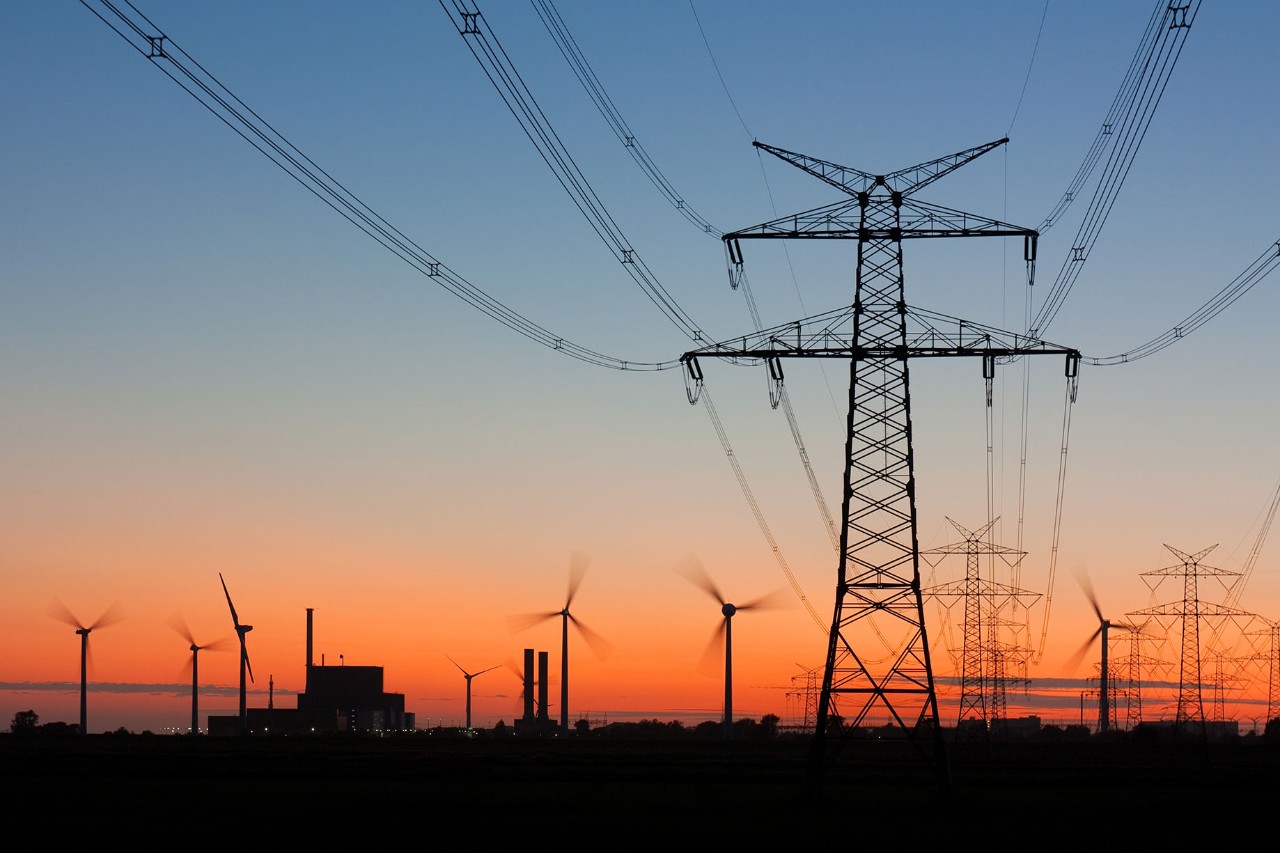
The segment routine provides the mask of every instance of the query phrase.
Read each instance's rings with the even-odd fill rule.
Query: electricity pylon
[[[1027,608],[1040,597],[1039,593],[1022,590],[981,576],[981,556],[998,558],[1012,569],[1026,553],[983,540],[999,519],[993,519],[976,531],[970,531],[948,517],[948,522],[962,535],[962,541],[921,552],[925,555],[963,554],[967,558],[964,579],[924,589],[924,595],[929,598],[962,600],[964,610],[961,667],[961,689],[956,736],[957,742],[978,731],[985,740],[991,721],[1000,717],[1006,706],[1003,697],[1006,658],[1009,650],[1001,647],[999,632],[1001,625],[999,614],[1010,602],[1019,601]]]
[[[940,784],[950,788],[950,771],[940,725],[921,594],[908,360],[915,357],[981,356],[989,396],[996,363],[1032,354],[1065,354],[1068,382],[1074,397],[1080,352],[1031,338],[961,321],[908,307],[904,293],[902,247],[904,239],[1022,236],[1029,276],[1034,268],[1037,231],[914,200],[915,193],[977,157],[1008,142],[1002,139],[885,175],[877,175],[755,142],[755,146],[797,167],[849,196],[845,200],[723,235],[730,264],[730,283],[736,287],[742,277],[742,239],[852,239],[858,241],[855,292],[851,306],[683,353],[689,399],[696,402],[703,380],[699,357],[727,358],[735,362],[764,362],[769,371],[771,401],[776,406],[781,394],[783,358],[842,358],[850,361],[850,372],[839,563],[834,606],[809,769],[813,784],[846,739],[878,709],[923,752],[923,738],[931,740]],[[868,626],[888,655],[853,647]],[[846,714],[844,698],[854,700]]]
[[[1154,591],[1162,580],[1169,577],[1182,577],[1183,591],[1181,600],[1136,611],[1128,614],[1151,617],[1159,621],[1173,619],[1179,622],[1181,641],[1179,664],[1179,687],[1175,715],[1175,735],[1183,731],[1206,734],[1202,691],[1200,633],[1201,622],[1217,624],[1227,620],[1233,621],[1245,628],[1255,618],[1254,614],[1230,606],[1215,604],[1200,598],[1198,578],[1213,577],[1220,581],[1227,577],[1238,577],[1240,573],[1204,565],[1201,561],[1218,545],[1213,545],[1193,554],[1186,553],[1166,544],[1165,548],[1179,559],[1179,563],[1160,569],[1142,573],[1149,587]]]

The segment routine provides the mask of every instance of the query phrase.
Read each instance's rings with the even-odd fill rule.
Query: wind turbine
[[[249,681],[253,680],[252,672],[247,650],[246,639],[246,634],[252,630],[252,626],[241,624],[221,573],[218,574],[227,600],[233,622],[234,629],[239,639],[240,653],[239,708],[239,732],[242,736],[247,733],[247,698],[246,671]]]
[[[509,617],[509,623],[514,631],[523,630],[549,619],[560,617],[562,622],[562,673],[561,678],[560,729],[563,737],[569,734],[569,718],[568,687],[569,681],[568,644],[569,626],[571,622],[600,658],[607,656],[612,648],[611,644],[589,629],[571,614],[570,607],[590,561],[590,556],[575,551],[571,555],[570,573],[567,597],[562,610]]]
[[[190,734],[199,735],[198,690],[198,652],[202,650],[218,651],[227,649],[227,642],[225,638],[203,645],[198,645],[195,641],[192,634],[181,614],[172,617],[169,624],[173,629],[189,643],[189,649],[192,653],[189,663],[192,674],[192,714]]]
[[[56,600],[49,610],[51,616],[76,628],[76,633],[81,637],[81,675],[80,698],[80,717],[79,730],[80,734],[87,734],[87,672],[89,656],[88,647],[89,634],[94,630],[106,627],[117,622],[122,618],[115,604],[111,605],[95,622],[87,626],[81,623],[62,602]]]
[[[691,555],[687,557],[676,570],[692,583],[705,591],[721,605],[722,621],[716,630],[707,648],[704,660],[718,651],[722,639],[724,647],[725,687],[723,728],[726,740],[732,738],[733,726],[732,683],[732,618],[740,611],[777,606],[786,591],[781,589],[767,595],[744,604],[736,605],[726,600],[706,570],[696,558]]]
[[[469,673],[449,656],[445,655],[463,674],[465,678],[467,691],[466,702],[466,728],[469,732],[471,728],[472,714],[472,692],[471,687],[473,678],[488,671],[498,668],[498,664],[474,673]]]
[[[1094,641],[1100,638],[1101,643],[1098,733],[1103,734],[1109,730],[1111,713],[1110,708],[1109,655],[1109,630],[1113,627],[1124,630],[1139,631],[1138,627],[1125,623],[1110,621],[1103,616],[1098,600],[1087,575],[1082,568],[1075,571],[1077,580],[1086,596],[1098,619],[1098,627],[1071,659],[1067,668],[1068,672],[1074,671]]]

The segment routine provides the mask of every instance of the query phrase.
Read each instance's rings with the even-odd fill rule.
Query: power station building
[[[297,694],[297,709],[267,708],[246,708],[247,734],[282,734],[369,733],[411,731],[416,727],[415,714],[405,712],[404,694],[385,692],[383,670],[381,666],[330,666],[313,664],[313,608],[307,608],[306,639],[306,680],[304,692]],[[239,735],[238,716],[212,716],[208,718],[209,735]]]

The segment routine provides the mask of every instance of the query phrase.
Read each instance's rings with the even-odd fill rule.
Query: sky
[[[734,617],[734,715],[796,717],[805,674],[822,666],[838,562],[784,411],[771,408],[764,368],[703,360],[706,398],[691,406],[677,359],[694,345],[626,271],[509,110],[444,6],[433,3],[135,3],[137,12],[333,180],[471,286],[558,338],[638,367],[623,371],[574,358],[497,322],[379,243],[252,146],[103,22],[100,3],[8,2],[0,31],[0,294],[0,568],[0,721],[31,708],[44,721],[78,721],[79,637],[50,610],[63,605],[86,625],[112,609],[121,619],[90,634],[89,730],[174,730],[190,724],[190,650],[171,622],[181,616],[201,644],[234,636],[219,574],[250,632],[251,707],[291,707],[304,684],[306,609],[314,609],[315,663],[384,666],[386,691],[403,693],[420,726],[461,724],[472,671],[475,725],[519,717],[523,649],[551,652],[550,697],[559,702],[559,620],[513,632],[511,616],[562,609],[575,553],[590,557],[571,612],[612,647],[604,656],[570,634],[570,714],[595,721],[720,719],[724,676],[702,664],[721,606],[676,571],[692,555],[736,603],[784,590],[783,605]],[[1267,709],[1263,630],[1280,612],[1277,547],[1264,522],[1280,477],[1276,445],[1277,279],[1264,279],[1206,324],[1146,358],[1105,364],[1178,326],[1276,244],[1276,119],[1260,92],[1276,77],[1279,7],[1253,2],[1207,2],[1196,18],[1095,243],[1043,338],[1084,353],[1074,405],[1057,356],[1023,368],[1001,367],[988,420],[980,363],[969,358],[912,362],[911,396],[921,549],[940,548],[989,523],[1002,546],[1020,545],[1035,658],[1009,709],[1068,724],[1095,715],[1098,644],[1073,661],[1099,623],[1077,577],[1087,578],[1107,619],[1182,600],[1180,581],[1147,576],[1210,547],[1201,564],[1248,576],[1236,606],[1255,616],[1242,631],[1208,631],[1226,716],[1254,726]],[[1082,167],[1157,6],[1151,2],[815,3],[796,10],[765,2],[480,3],[484,22],[619,235],[710,341],[756,330],[747,291],[730,288],[724,245],[659,193],[587,93],[538,13],[554,9],[627,129],[689,209],[723,233],[838,200],[836,190],[753,147],[752,140],[881,174],[1004,138],[1010,141],[921,192],[920,199],[1032,228],[1044,222]],[[1021,240],[911,240],[903,252],[908,303],[1021,332],[1028,299]],[[854,290],[853,242],[743,241],[750,298],[766,327],[848,305]],[[823,502],[839,516],[848,364],[808,360],[786,364],[786,389]],[[1033,311],[1078,244],[1100,169],[1040,238]],[[956,614],[926,605],[944,721],[956,713]],[[201,715],[235,713],[239,679],[235,652],[200,655]],[[960,579],[964,565],[921,563],[925,585]],[[1143,713],[1167,714],[1169,694],[1151,678]],[[1227,576],[1201,579],[1201,599],[1225,601]]]

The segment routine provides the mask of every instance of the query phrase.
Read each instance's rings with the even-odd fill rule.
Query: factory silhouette
[[[318,665],[314,662],[314,608],[306,608],[305,690],[296,696],[296,708],[275,708],[273,690],[267,708],[245,708],[244,734],[265,735],[287,735],[415,731],[417,714],[406,710],[404,694],[385,692],[383,666],[326,665],[323,657]],[[537,652],[537,679],[534,675],[535,649],[524,649],[524,716],[514,722],[516,734],[554,734],[556,729],[547,712],[548,652]],[[208,715],[207,731],[210,736],[235,736],[241,734],[241,718],[237,715]]]

